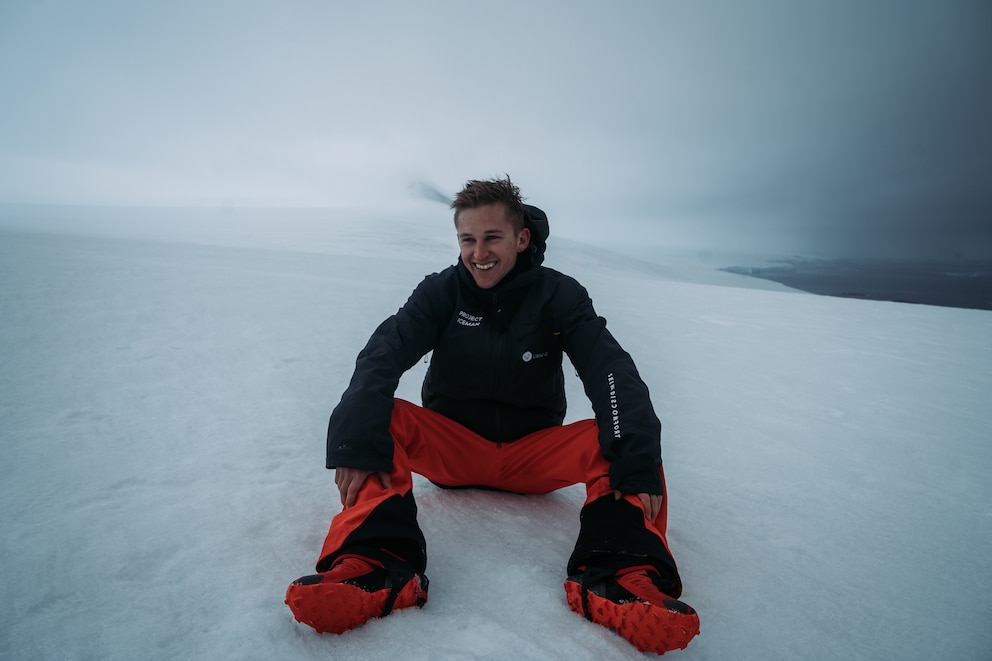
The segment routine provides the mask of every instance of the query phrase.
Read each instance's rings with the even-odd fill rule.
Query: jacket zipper
[[[494,292],[492,295],[492,302],[495,313],[495,320],[494,329],[497,335],[496,350],[495,348],[496,359],[494,363],[495,367],[493,378],[493,393],[498,392],[501,364],[503,344],[503,338],[501,312],[499,304],[498,295]],[[497,438],[501,436],[501,417],[497,412],[495,425]],[[497,449],[502,448],[502,443],[497,441]]]

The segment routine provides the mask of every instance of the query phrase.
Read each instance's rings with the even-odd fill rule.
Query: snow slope
[[[286,584],[311,570],[331,516],[339,509],[331,473],[323,468],[325,420],[349,378],[355,356],[377,323],[400,306],[422,276],[452,263],[456,252],[446,214],[418,209],[410,214],[308,213],[192,217],[188,212],[116,210],[38,214],[8,207],[0,211],[0,508],[0,659],[630,659],[643,657],[618,637],[570,612],[564,602],[563,568],[576,535],[581,486],[540,497],[441,490],[420,479],[415,487],[429,549],[430,601],[422,611],[403,611],[342,636],[318,635],[295,621],[282,602]],[[992,520],[990,410],[992,403],[992,312],[839,299],[737,286],[748,280],[714,281],[711,273],[618,260],[552,237],[548,264],[579,277],[650,386],[665,427],[663,443],[670,494],[670,541],[686,585],[685,599],[701,612],[702,633],[686,650],[665,656],[688,659],[992,659]],[[570,420],[590,415],[578,382],[569,380]],[[423,363],[402,381],[398,395],[416,401]]]

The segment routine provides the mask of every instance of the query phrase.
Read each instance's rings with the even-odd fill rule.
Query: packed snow
[[[584,493],[579,485],[540,498],[474,491],[442,491],[418,477],[415,490],[429,551],[430,600],[424,608],[402,611],[337,637],[297,624],[282,600],[289,581],[311,572],[330,518],[340,509],[331,471],[323,468],[326,419],[350,377],[355,357],[376,325],[399,307],[423,276],[454,263],[454,231],[443,207],[414,207],[378,213],[357,210],[277,212],[2,208],[0,212],[0,623],[0,659],[643,659],[625,640],[569,611],[561,587]],[[548,208],[553,223],[547,265],[577,276],[641,370],[664,424],[663,447],[670,499],[670,542],[686,587],[683,598],[700,612],[702,634],[672,659],[992,659],[992,424],[992,312],[820,297],[689,265],[643,263],[555,237],[565,223]],[[578,382],[567,366],[571,421],[591,414]],[[397,395],[417,402],[423,362],[403,378]]]

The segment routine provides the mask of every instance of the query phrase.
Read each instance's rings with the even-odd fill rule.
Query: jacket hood
[[[534,206],[525,204],[524,226],[530,230],[531,238],[527,253],[530,257],[532,266],[538,266],[543,263],[549,234],[549,222],[546,213],[542,210]]]

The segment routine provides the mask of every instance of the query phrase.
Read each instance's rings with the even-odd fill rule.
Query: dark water
[[[992,261],[954,260],[950,261],[811,260],[796,258],[770,263],[761,267],[737,266],[721,269],[728,272],[744,274],[777,282],[796,289],[823,295],[988,310],[992,310]]]

